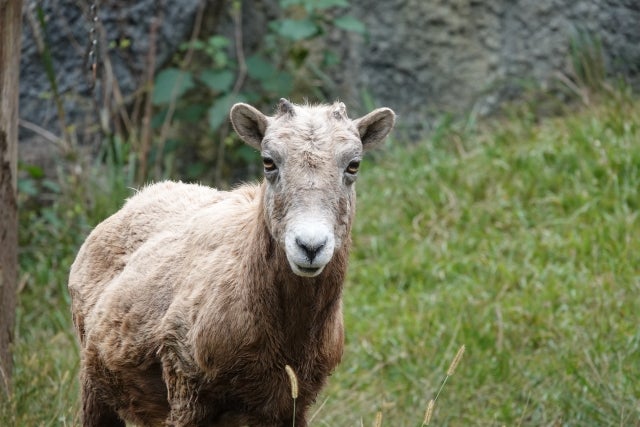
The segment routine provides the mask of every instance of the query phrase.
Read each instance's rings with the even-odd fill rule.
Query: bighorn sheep
[[[96,227],[82,246],[71,269],[69,281],[74,322],[81,346],[81,385],[84,426],[124,426],[124,420],[138,425],[203,426],[280,426],[306,426],[306,411],[341,358],[343,348],[342,291],[351,241],[350,232],[355,210],[355,182],[362,153],[380,144],[394,126],[395,115],[389,108],[380,108],[356,120],[348,119],[344,104],[300,106],[281,99],[277,114],[270,118],[247,104],[236,104],[231,111],[231,122],[242,140],[261,152],[265,179],[259,185],[243,185],[230,193],[185,183],[165,182],[146,187],[127,201],[122,209]],[[300,382],[295,417],[285,364],[292,366]]]

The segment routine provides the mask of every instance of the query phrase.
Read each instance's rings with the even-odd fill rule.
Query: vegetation
[[[230,107],[237,102],[246,102],[265,108],[272,108],[272,101],[281,97],[296,98],[298,93],[315,100],[336,97],[334,84],[328,75],[339,61],[329,42],[323,39],[333,30],[361,34],[365,32],[364,24],[345,11],[349,4],[347,0],[279,0],[280,17],[270,21],[264,32],[261,48],[256,52],[244,51],[242,16],[243,1],[233,0],[226,9],[226,19],[233,23],[233,36],[194,31],[192,39],[182,45],[180,53],[148,83],[146,89],[137,95],[136,103],[147,103],[145,109],[137,109],[138,114],[127,120],[135,123],[126,133],[111,136],[128,142],[131,151],[128,160],[136,168],[138,182],[179,174],[187,179],[212,181],[219,187],[228,187],[230,183],[256,171],[257,157],[253,151],[232,134],[227,118]],[[180,135],[179,140],[171,135]]]
[[[344,359],[318,401],[311,426],[373,425],[382,413],[382,426],[420,426],[429,401],[434,398],[457,351],[464,345],[467,351],[436,402],[429,425],[635,425],[640,423],[640,331],[636,315],[640,310],[640,225],[638,214],[640,207],[640,101],[619,93],[564,116],[538,120],[527,106],[512,108],[510,117],[479,126],[444,122],[431,138],[410,147],[398,140],[363,164],[351,267],[345,292],[346,350]],[[128,191],[127,175],[114,155],[105,164],[96,165],[82,181],[71,175],[60,185],[36,179],[22,181],[20,288],[15,349],[14,398],[0,403],[0,426],[75,425],[78,421],[78,350],[72,331],[66,281],[70,263],[90,228],[120,206]],[[29,204],[27,193],[46,189],[56,196],[45,207]]]
[[[442,425],[640,425],[640,332],[636,315],[640,310],[640,220],[640,101],[607,85],[600,41],[581,31],[570,42],[571,73],[557,75],[561,93],[582,103],[582,111],[541,119],[549,110],[548,98],[535,91],[528,105],[513,106],[505,118],[481,124],[443,121],[431,138],[411,146],[397,140],[363,164],[350,273],[345,291],[346,350],[344,358],[313,411],[312,426],[390,425],[395,426]],[[168,68],[149,78],[145,88],[107,114],[116,124],[95,164],[75,163],[72,131],[59,110],[66,163],[59,182],[47,180],[40,169],[23,165],[27,178],[20,180],[20,277],[16,335],[13,398],[0,402],[0,426],[62,426],[79,424],[78,349],[72,329],[66,281],[70,265],[91,228],[120,207],[130,190],[146,180],[176,175],[228,185],[240,169],[243,176],[256,171],[257,155],[234,139],[223,120],[231,103],[242,100],[258,104],[282,96],[309,93],[320,100],[331,91],[327,74],[336,59],[318,39],[335,28],[363,34],[364,25],[346,13],[348,0],[278,0],[283,13],[267,32],[260,55],[242,51],[241,1],[230,1],[229,17],[234,27],[234,38],[195,34]],[[44,51],[43,62],[56,100],[55,71]],[[173,133],[186,137],[188,142],[172,140]],[[155,68],[153,52],[149,52],[149,69]],[[564,108],[552,103],[553,115]]]
[[[396,143],[383,161],[363,167],[352,269],[345,296],[347,343],[345,359],[320,402],[326,402],[316,418],[318,425],[355,425],[363,417],[367,426],[378,408],[393,425],[418,425],[421,410],[436,391],[444,370],[461,344],[466,346],[465,356],[435,408],[433,425],[636,425],[640,420],[637,400],[640,395],[640,331],[637,320],[639,309],[640,222],[638,218],[640,178],[640,103],[615,98],[581,112],[536,123],[525,108],[479,132],[445,127],[432,139],[408,148]]]

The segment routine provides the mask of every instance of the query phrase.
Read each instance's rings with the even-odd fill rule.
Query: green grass
[[[344,300],[347,344],[344,359],[318,400],[312,426],[372,426],[377,411],[383,412],[382,426],[420,426],[428,401],[437,393],[450,363],[461,345],[467,346],[464,356],[439,398],[430,425],[612,426],[640,424],[640,194],[640,101],[614,96],[577,113],[538,121],[529,114],[519,114],[472,129],[446,124],[430,139],[409,146],[397,141],[373,161],[365,161],[358,184],[359,196],[352,262]],[[87,213],[84,205],[67,202],[51,207],[48,215],[22,215],[22,281],[15,353],[15,398],[0,404],[0,425],[73,425],[78,422],[77,349],[71,330],[65,286],[69,264],[92,223],[106,214],[106,208]],[[107,200],[114,210],[121,203],[122,191]]]
[[[14,351],[13,398],[7,401],[0,393],[0,426],[70,426],[79,424],[78,349],[70,315],[70,299],[67,289],[67,279],[70,266],[80,246],[95,224],[119,208],[129,193],[123,168],[113,167],[89,168],[82,179],[72,174],[67,175],[63,187],[45,180],[40,188],[29,179],[20,186],[31,193],[41,192],[54,202],[35,207],[29,198],[21,195],[19,225],[20,253],[19,304],[17,308]]]
[[[441,136],[409,148],[397,146],[384,161],[364,165],[359,186],[359,206],[352,266],[345,296],[347,341],[345,358],[320,401],[327,400],[316,419],[318,425],[371,425],[376,409],[382,411],[390,426],[419,426],[428,401],[435,394],[453,356],[462,344],[466,345],[466,355],[438,401],[432,425],[637,425],[640,421],[640,325],[640,223],[638,218],[640,178],[640,102],[629,103],[616,99],[580,113],[536,123],[517,117],[488,125],[483,131],[459,132],[447,129]]]

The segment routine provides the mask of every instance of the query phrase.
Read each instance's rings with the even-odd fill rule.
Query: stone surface
[[[640,2],[633,0],[503,0],[491,1],[469,0],[391,0],[383,2],[371,2],[364,0],[351,0],[353,14],[366,23],[369,35],[363,40],[351,35],[346,61],[342,93],[348,93],[352,102],[357,102],[363,89],[368,90],[376,103],[388,105],[398,111],[401,122],[415,131],[428,129],[431,125],[428,119],[444,112],[460,113],[474,108],[481,113],[491,111],[500,100],[516,96],[526,87],[549,84],[559,73],[570,74],[569,42],[579,31],[601,41],[609,74],[622,76],[637,84],[640,78]]]
[[[570,75],[570,39],[581,32],[601,41],[609,75],[622,76],[638,85],[640,74],[640,0],[428,0],[350,0],[351,13],[367,24],[367,36],[331,32],[325,40],[341,53],[343,60],[332,76],[338,84],[334,94],[355,108],[369,95],[374,105],[388,105],[399,113],[399,123],[417,136],[433,126],[434,118],[445,112],[459,114],[473,109],[479,113],[492,112],[501,100],[517,97],[526,87],[549,85],[561,72]],[[156,65],[162,65],[190,34],[199,0],[161,1],[140,0],[136,1],[103,0],[99,4],[99,13],[109,41],[125,40],[131,43],[126,49],[112,47],[109,52],[117,81],[125,97],[140,87],[147,62],[151,18],[162,16],[158,40]],[[42,30],[50,50],[60,92],[63,98],[67,124],[73,124],[79,136],[96,122],[85,59],[89,38],[88,4],[77,0],[41,0],[47,24]],[[59,119],[31,26],[25,21],[20,98],[21,118],[60,135]],[[259,49],[269,21],[278,16],[276,0],[243,2],[243,35],[246,54]],[[209,34],[218,32],[232,37],[233,27],[226,11],[230,2],[208,0],[206,4],[218,11],[218,16],[204,18]],[[44,139],[22,127],[21,144],[23,159],[35,151],[24,144]]]
[[[79,138],[83,139],[87,130],[95,127],[98,120],[94,102],[102,102],[100,95],[95,96],[91,88],[91,75],[86,57],[91,39],[89,35],[91,24],[90,2],[78,0],[25,1],[20,86],[20,118],[62,137],[61,120],[52,95],[52,89],[38,41],[50,52],[52,68],[55,72],[55,79],[62,101],[65,125],[71,126]],[[151,23],[154,18],[159,17],[161,23],[158,31],[155,63],[159,66],[165,63],[183,41],[189,37],[200,0],[159,1],[145,0],[128,1],[116,0],[97,1],[98,15],[106,37],[99,45],[99,54],[108,53],[113,66],[113,74],[120,90],[125,98],[138,89],[143,81],[148,58]],[[20,130],[21,159],[28,163],[42,163],[53,156],[52,148],[55,144],[40,135],[22,126]],[[38,7],[42,12],[46,26],[41,26],[38,17]],[[97,87],[99,95],[102,91],[103,87]],[[126,47],[117,45],[125,41]]]

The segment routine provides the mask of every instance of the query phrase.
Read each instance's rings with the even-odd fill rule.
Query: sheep
[[[200,185],[166,181],[148,186],[129,199],[120,210],[97,226],[84,242],[71,268],[68,285],[72,299],[72,317],[80,345],[82,418],[84,426],[125,426],[125,421],[137,425],[257,427],[307,426],[306,413],[343,353],[342,289],[347,267],[356,200],[355,183],[362,154],[382,143],[395,124],[395,114],[390,108],[379,108],[356,120],[348,119],[344,103],[329,105],[297,105],[282,99],[274,116],[267,116],[242,102],[231,107],[230,120],[241,140],[261,152],[265,178],[258,184],[245,184],[232,191],[220,191]],[[299,378],[295,415],[285,365],[290,365]]]

